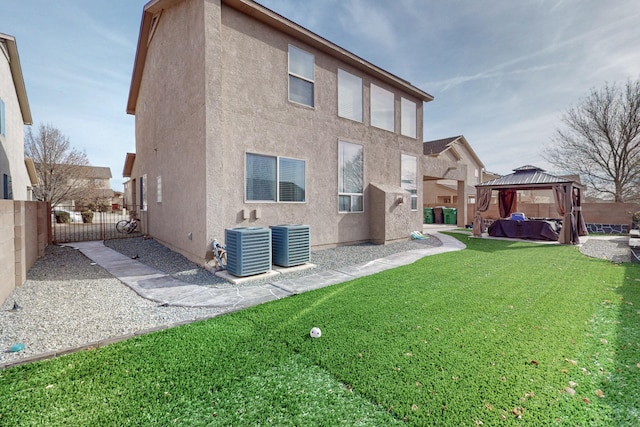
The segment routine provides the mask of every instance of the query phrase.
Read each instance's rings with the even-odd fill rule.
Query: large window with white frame
[[[339,202],[339,212],[360,212],[364,211],[363,194],[364,173],[363,150],[362,145],[339,140],[339,186],[338,190]]]
[[[306,162],[302,160],[284,157],[271,156],[246,153],[246,174],[245,197],[246,201],[259,202],[305,202],[306,182]]]
[[[353,120],[359,122],[363,122],[363,99],[362,78],[347,72],[341,69],[338,69],[338,115],[341,117]]]
[[[410,193],[410,210],[417,210],[417,158],[414,156],[402,154],[401,157],[401,187]]]
[[[0,135],[6,135],[6,130],[5,105],[4,101],[0,98]]]
[[[370,84],[370,90],[371,125],[375,127],[390,131],[395,133],[395,97],[393,93],[374,84]]]
[[[289,88],[289,100],[301,104],[314,108],[315,59],[313,55],[292,45],[289,45],[288,60]]]
[[[416,128],[417,112],[416,103],[413,102],[405,98],[401,98],[401,134],[408,137],[415,138],[417,133]]]

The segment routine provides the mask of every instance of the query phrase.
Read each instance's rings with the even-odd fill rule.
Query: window
[[[305,202],[306,174],[306,166],[305,161],[296,159],[246,153],[246,201],[252,201]]]
[[[312,107],[314,107],[314,82],[315,78],[314,65],[314,56],[311,54],[289,44],[289,63],[288,67],[289,73],[289,100],[298,103]]]
[[[393,93],[371,83],[371,125],[379,128],[393,132],[395,131],[395,109],[394,107],[395,101]]]
[[[146,181],[147,179],[146,174],[142,176],[141,175],[139,184],[140,196],[140,210],[142,211],[146,210],[147,202]]]
[[[5,111],[5,105],[4,101],[0,98],[0,135],[5,136],[6,134],[6,130]]]
[[[10,192],[10,179],[8,175],[7,174],[3,174],[3,199],[11,199]]]
[[[417,210],[417,157],[403,154],[401,156],[401,187],[410,193],[410,210]]]
[[[338,191],[339,199],[339,212],[363,212],[363,145],[339,141],[339,187]]]
[[[338,116],[360,122],[363,120],[363,106],[362,79],[338,68]]]
[[[416,121],[417,115],[416,104],[413,102],[404,98],[401,98],[401,134],[408,137],[416,138]]]
[[[157,179],[157,203],[161,203],[162,201],[162,181],[161,176],[158,176]]]

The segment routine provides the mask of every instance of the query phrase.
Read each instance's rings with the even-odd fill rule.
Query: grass
[[[327,425],[499,425],[636,426],[640,418],[640,266],[586,258],[573,247],[474,239],[459,235],[469,249],[430,257],[404,267],[205,321],[144,336],[99,349],[0,371],[0,425]],[[319,326],[324,334],[318,340],[307,337],[311,326]]]

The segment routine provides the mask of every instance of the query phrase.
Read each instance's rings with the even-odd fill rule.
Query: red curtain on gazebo
[[[517,191],[514,189],[500,189],[498,197],[500,218],[507,218],[513,212],[514,212],[517,206]]]

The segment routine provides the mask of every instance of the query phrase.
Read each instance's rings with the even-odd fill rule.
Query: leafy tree
[[[50,202],[52,206],[59,204],[65,201],[83,199],[86,191],[86,170],[83,166],[90,165],[86,153],[71,147],[69,139],[58,129],[49,124],[40,124],[36,133],[30,127],[27,131],[25,142],[25,155],[33,159],[35,165],[39,183],[32,191],[37,200]]]
[[[592,89],[590,94],[576,107],[570,108],[563,116],[564,128],[556,130],[555,136],[552,140],[554,144],[546,147],[543,153],[544,158],[554,166],[569,173],[578,174],[591,192],[620,202],[640,200],[640,80],[629,80],[624,86],[616,84],[607,84],[601,89]]]

